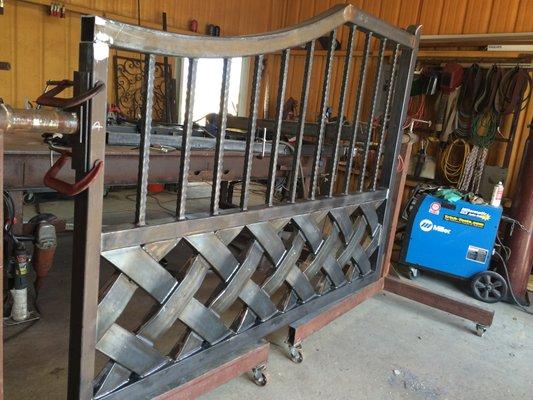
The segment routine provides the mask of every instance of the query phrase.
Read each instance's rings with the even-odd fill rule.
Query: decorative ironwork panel
[[[371,260],[378,247],[382,227],[376,211],[382,201],[307,214],[183,237],[172,241],[164,241],[102,252],[102,257],[112,264],[120,273],[98,305],[97,333],[96,348],[111,359],[97,380],[97,397],[113,391],[133,378],[144,377],[165,366],[179,361],[201,350],[244,332],[259,323],[266,323],[277,315],[286,314],[297,307],[343,286],[349,286],[376,272]],[[146,315],[146,322],[134,333],[122,327],[116,322],[138,288],[143,289],[157,302],[157,306]],[[185,275],[179,281],[158,262],[181,242],[194,253],[188,261]],[[176,337],[176,345],[169,354],[161,354],[153,344],[179,320],[188,327],[182,337]],[[205,304],[196,297],[210,271],[219,277],[220,284],[211,291],[209,299]],[[239,309],[232,321],[226,323],[222,317],[232,306]],[[238,253],[231,247],[236,241],[240,244]],[[184,257],[182,251],[173,257]]]
[[[135,218],[131,224],[101,228],[103,179],[99,179],[76,199],[72,307],[72,317],[69,375],[69,398],[131,399],[152,398],[194,378],[200,369],[211,368],[270,333],[350,295],[378,279],[390,231],[392,208],[389,189],[394,187],[396,161],[401,142],[402,123],[406,113],[419,36],[418,28],[399,29],[349,5],[341,5],[293,28],[261,35],[240,37],[204,37],[161,32],[95,17],[83,17],[80,70],[92,84],[106,80],[108,47],[145,53],[144,62],[126,58],[122,68],[123,83],[118,84],[141,124]],[[164,221],[152,221],[146,218],[152,120],[163,119],[157,108],[162,68],[155,63],[156,54],[189,59],[184,103],[184,120],[181,142],[175,216]],[[223,58],[219,117],[214,119],[217,134],[212,138],[212,150],[201,153],[205,158],[212,157],[212,193],[206,211],[190,213],[191,201],[187,202],[198,58]],[[220,209],[231,57],[249,57],[253,73],[239,207]],[[278,167],[278,151],[283,138],[283,109],[292,48],[305,46],[306,52],[299,116],[291,172]],[[280,54],[276,108],[270,155],[256,154],[255,142],[264,57],[268,53]],[[105,98],[99,97],[84,106],[90,110],[80,130],[80,143],[72,152],[79,180],[92,163],[104,157]],[[321,113],[311,146],[307,171],[303,165],[307,102],[309,98],[315,41],[326,35],[327,59],[317,93],[321,93]],[[263,193],[252,202],[251,178],[256,155],[269,158]],[[345,24],[350,29],[342,79],[335,83],[331,75],[338,61],[336,33]],[[100,268],[112,266],[115,276],[98,299]],[[335,129],[327,123],[331,93],[340,93]],[[358,40],[365,42],[361,64],[351,61]],[[105,365],[94,378],[96,354],[105,357]],[[183,261],[179,269],[167,268],[163,258]],[[341,159],[347,168],[346,179],[337,173]],[[380,49],[375,63],[371,58],[371,49]],[[276,194],[284,186],[288,194],[281,199]],[[328,131],[334,133],[333,145],[328,144]],[[351,126],[345,121],[344,112],[352,116]],[[356,99],[351,111],[347,105],[349,98]],[[352,175],[357,177],[357,185],[350,185]],[[137,316],[137,325],[125,315]]]
[[[136,58],[115,55],[113,58],[113,72],[115,92],[115,103],[120,109],[123,114],[131,120],[139,120],[141,116],[143,101],[143,96],[142,89],[144,86],[145,64],[142,57]],[[157,122],[163,122],[167,120],[166,111],[166,95],[165,72],[165,64],[156,62],[155,67],[153,116],[153,120]],[[168,66],[170,76],[172,67]]]

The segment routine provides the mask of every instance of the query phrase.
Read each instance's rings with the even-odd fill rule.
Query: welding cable
[[[496,112],[502,115],[505,115],[524,110],[527,105],[530,98],[533,84],[531,76],[526,70],[519,67],[517,67],[506,72],[503,76],[496,95],[494,103],[494,107]]]
[[[509,274],[508,268],[506,262],[504,258],[498,251],[494,251],[494,255],[498,256],[502,266],[505,273],[505,278],[508,284],[509,289],[509,293],[510,293],[513,300],[517,307],[523,311],[531,315],[533,315],[533,311],[530,310],[522,304],[520,302],[517,298],[512,287]]]
[[[457,184],[462,174],[471,149],[470,144],[462,138],[457,138],[447,145],[444,150],[440,159],[440,168],[447,181],[453,184]],[[458,148],[462,148],[462,158],[458,162],[454,162],[451,160],[451,156],[456,153]]]

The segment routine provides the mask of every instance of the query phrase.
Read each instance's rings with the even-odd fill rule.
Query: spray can
[[[495,207],[499,207],[501,204],[502,197],[503,195],[504,187],[501,181],[499,181],[495,186],[493,190],[493,191],[490,204]]]
[[[18,322],[26,320],[29,316],[27,302],[28,272],[28,265],[29,257],[26,248],[23,243],[18,243],[14,253],[15,258],[14,263],[14,286],[10,291],[13,298],[13,304],[11,314],[12,319]]]

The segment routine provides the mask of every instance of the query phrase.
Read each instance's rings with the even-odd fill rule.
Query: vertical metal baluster
[[[386,128],[388,121],[388,115],[390,111],[391,101],[395,83],[395,78],[398,58],[400,50],[400,46],[398,43],[395,48],[393,59],[393,63],[390,76],[386,104],[382,124],[380,135],[375,167],[372,184],[372,190],[376,191],[379,168],[380,161],[383,150],[384,144],[384,140]]]
[[[391,232],[392,226],[393,211],[395,207],[395,202],[391,195],[392,190],[396,187],[396,183],[399,175],[395,171],[398,161],[397,156],[400,152],[403,130],[402,125],[406,118],[417,55],[420,36],[421,26],[411,26],[406,30],[413,35],[413,48],[401,47],[401,52],[398,63],[398,70],[396,80],[396,84],[397,90],[394,90],[388,130],[388,137],[383,149],[383,161],[381,171],[382,176],[380,186],[389,189],[386,203],[378,211],[378,217],[381,219],[383,228],[380,237],[380,244],[375,263],[377,276],[381,276],[381,268],[388,249],[387,245],[393,232]]]
[[[379,53],[378,58],[378,62],[374,86],[374,90],[373,99],[369,116],[367,120],[367,135],[365,143],[365,150],[359,178],[359,184],[358,191],[362,192],[364,188],[365,173],[368,160],[369,151],[372,137],[372,127],[376,109],[378,95],[380,90],[380,86],[379,86],[381,78],[384,55],[387,39],[383,38],[381,41]]]
[[[276,173],[278,154],[279,142],[281,134],[284,102],[289,61],[290,49],[285,49],[282,53],[277,101],[277,110],[275,123],[274,134],[271,146],[269,172],[265,203],[269,206],[273,205],[274,190],[275,186]]]
[[[243,178],[240,201],[240,206],[242,210],[247,210],[249,198],[249,188],[251,176],[253,157],[253,151],[257,126],[257,118],[260,94],[264,55],[259,55],[255,57],[255,62],[252,89],[252,94],[250,104],[250,116],[248,128],[248,135],[246,143]]]
[[[336,43],[336,30],[333,30],[330,35],[330,45],[328,50],[324,80],[323,85],[321,104],[321,119],[319,131],[315,147],[315,152],[312,171],[311,172],[311,176],[310,199],[313,200],[315,199],[318,180],[318,176],[321,154],[321,149],[326,128],[326,111],[327,111],[330,87],[330,81],[335,49]]]
[[[186,203],[186,194],[188,182],[188,178],[190,159],[190,142],[192,134],[193,126],[194,91],[195,91],[197,64],[198,60],[190,58],[189,60],[187,86],[187,91],[185,108],[184,129],[182,140],[178,186],[177,207],[176,215],[179,220],[185,219]]]
[[[356,29],[354,25],[350,25],[348,41],[343,74],[343,78],[341,86],[340,97],[338,111],[338,124],[334,147],[333,158],[331,161],[330,178],[327,194],[329,198],[333,196],[334,186],[338,164],[338,155],[341,137],[343,128],[345,107],[347,90],[350,74],[352,61],[354,40]]]
[[[146,54],[144,77],[144,86],[142,112],[142,122],[139,151],[139,160],[136,202],[135,223],[140,226],[145,225],[146,221],[146,212],[147,192],[149,164],[150,142],[152,123],[152,115],[154,99],[155,56],[152,54]]]
[[[298,124],[298,129],[294,151],[294,155],[291,172],[290,195],[290,202],[293,203],[296,201],[296,197],[299,169],[300,171],[300,164],[302,143],[305,129],[306,114],[311,80],[311,75],[315,45],[315,40],[307,43],[306,49],[307,51],[302,88],[300,103],[300,112]],[[301,185],[304,185],[303,180]]]
[[[351,172],[353,165],[353,161],[357,153],[355,147],[364,99],[365,87],[366,82],[368,61],[370,56],[372,33],[369,31],[366,35],[365,43],[363,53],[363,58],[359,78],[357,96],[357,102],[354,110],[354,114],[352,124],[352,129],[349,146],[349,151],[346,168],[343,194],[347,195],[349,191]]]
[[[210,210],[212,215],[217,215],[219,212],[220,186],[222,176],[223,168],[224,145],[227,117],[227,111],[229,92],[229,88],[231,69],[231,59],[227,58],[224,61],[222,82],[220,100],[220,105],[217,128],[218,134],[216,141],[214,167],[212,185],[211,201]]]

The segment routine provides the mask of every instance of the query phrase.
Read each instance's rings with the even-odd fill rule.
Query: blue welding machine
[[[400,257],[400,261],[414,268],[425,269],[464,279],[472,280],[473,289],[475,297],[487,302],[496,302],[505,294],[507,287],[505,280],[500,275],[493,271],[488,271],[499,224],[502,214],[502,207],[474,204],[461,199],[454,202],[428,194],[423,194],[417,201],[410,213],[402,251]],[[476,293],[477,288],[481,289]]]

